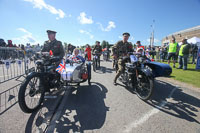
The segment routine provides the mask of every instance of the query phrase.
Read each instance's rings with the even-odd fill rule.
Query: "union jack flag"
[[[61,74],[65,72],[65,61],[63,59],[57,68],[56,71]]]
[[[72,60],[76,62],[76,61],[81,60],[77,57],[72,57]]]

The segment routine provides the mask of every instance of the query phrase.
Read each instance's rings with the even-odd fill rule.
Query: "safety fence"
[[[30,52],[25,52],[24,50],[17,48],[0,47],[0,84],[7,81],[23,76],[25,74],[27,74],[30,69],[30,68],[34,67],[34,63],[31,59],[32,55],[33,56],[32,52],[30,55]]]

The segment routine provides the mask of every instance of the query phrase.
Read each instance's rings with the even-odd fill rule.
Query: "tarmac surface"
[[[21,133],[28,132],[26,133],[49,132],[61,133],[74,132],[81,132],[110,133],[146,133],[150,132],[157,133],[166,133],[170,132],[183,133],[200,133],[200,88],[190,89],[190,86],[178,84],[172,80],[168,80],[168,78],[156,78],[154,88],[154,93],[151,100],[145,102],[140,99],[130,90],[125,88],[119,81],[119,85],[115,86],[112,84],[115,72],[112,68],[112,62],[101,62],[101,68],[95,72],[92,72],[92,82],[91,86],[88,86],[87,82],[82,84],[78,87],[69,87],[53,93],[53,96],[46,98],[43,105],[38,111],[31,114],[26,114],[21,111],[19,107],[17,98],[20,82],[13,80],[6,83],[0,84],[0,133]],[[22,76],[19,80],[23,80]]]

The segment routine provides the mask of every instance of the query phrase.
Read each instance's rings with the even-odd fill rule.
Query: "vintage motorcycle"
[[[172,70],[170,66],[166,64],[153,62],[144,56],[140,56],[142,55],[139,53],[134,53],[130,54],[129,52],[129,56],[125,56],[123,59],[123,61],[125,64],[125,69],[121,75],[119,79],[119,80],[134,92],[135,92],[138,97],[143,100],[147,100],[150,99],[153,93],[154,89],[154,79],[155,77],[164,76],[168,76],[171,74]]]
[[[45,92],[50,91],[51,88],[55,88],[59,89],[65,86],[71,85],[68,83],[80,83],[88,80],[89,85],[90,83],[91,75],[88,70],[89,68],[89,64],[88,66],[84,65],[85,63],[75,67],[74,63],[71,68],[66,64],[66,69],[70,71],[66,71],[66,75],[62,75],[56,71],[56,70],[62,59],[59,57],[52,56],[47,52],[43,52],[36,57],[34,58],[36,66],[35,70],[30,72],[25,79],[21,85],[19,91],[18,97],[19,105],[22,111],[26,113],[31,113],[37,110],[41,105],[44,99],[45,93]],[[76,81],[72,81],[75,80],[76,78]],[[69,62],[72,63],[74,62]],[[66,79],[68,78],[69,80]]]
[[[92,62],[93,68],[93,70],[95,73],[97,69],[100,68],[100,55],[102,54],[95,52],[93,54],[92,52],[93,58]]]

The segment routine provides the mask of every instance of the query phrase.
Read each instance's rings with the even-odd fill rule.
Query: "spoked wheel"
[[[88,84],[90,87],[91,83],[91,64],[89,64],[87,65],[88,77]]]
[[[31,113],[37,110],[40,106],[43,101],[45,92],[40,79],[41,79],[38,73],[35,73],[26,78],[25,82],[21,85],[18,96],[19,104],[20,107],[23,112],[27,113]]]
[[[97,64],[95,58],[93,61],[93,71],[96,72],[96,70]]]
[[[150,98],[153,93],[153,91],[154,81],[152,77],[148,77],[144,72],[142,72],[139,74],[138,85],[136,87],[136,93],[139,98],[143,100],[147,100],[150,99]]]

